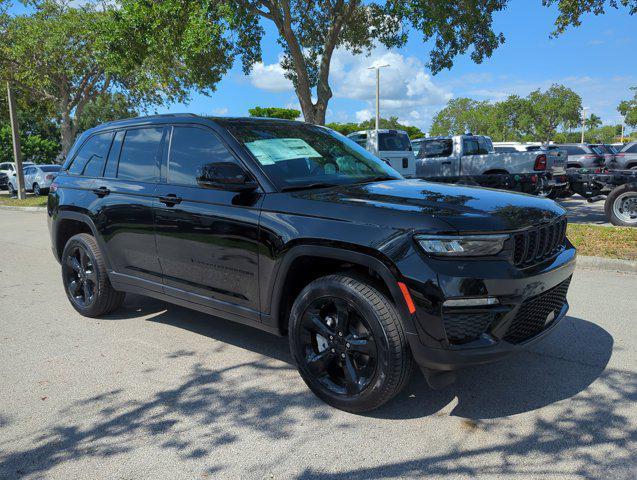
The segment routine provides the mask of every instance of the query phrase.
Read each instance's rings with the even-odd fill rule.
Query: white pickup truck
[[[378,130],[368,130],[355,132],[348,135],[348,137],[373,154],[380,158],[399,172],[406,177],[412,177],[416,174],[415,163],[415,157],[411,143],[408,135],[405,131],[389,129],[380,129]]]
[[[517,183],[529,183],[532,185],[522,186],[521,191],[544,193],[548,194],[562,184],[553,179],[553,174],[564,174],[562,161],[542,150],[534,151],[514,151],[503,153],[496,153],[491,139],[486,136],[468,134],[464,135],[425,138],[421,143],[416,162],[416,177],[445,182],[463,182],[470,178],[474,179],[475,183],[498,187],[502,182],[505,186],[501,188],[518,188]]]

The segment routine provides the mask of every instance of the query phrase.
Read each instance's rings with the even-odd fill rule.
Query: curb
[[[609,258],[589,256],[577,256],[577,267],[581,268],[603,270],[637,274],[637,261],[633,261]]]
[[[46,207],[36,207],[22,206],[18,206],[0,205],[0,210],[11,210],[18,211],[39,212],[46,212]]]

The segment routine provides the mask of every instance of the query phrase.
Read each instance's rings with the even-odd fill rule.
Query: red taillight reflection
[[[57,191],[58,185],[57,183],[52,183],[49,188],[49,191],[52,193]]]

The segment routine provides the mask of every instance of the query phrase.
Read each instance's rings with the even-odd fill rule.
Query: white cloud
[[[249,77],[251,84],[257,88],[272,92],[280,92],[293,91],[293,86],[291,81],[284,76],[284,71],[280,64],[281,63],[266,64],[259,62],[254,65],[251,73]],[[282,60],[280,56],[278,60]]]
[[[217,108],[213,109],[213,114],[216,115],[226,115],[229,111],[230,110],[226,107],[219,107],[221,108]]]
[[[330,72],[330,83],[335,99],[360,100],[366,107],[353,114],[358,122],[375,117],[375,70],[369,70],[370,66],[389,64],[389,67],[381,68],[381,113],[383,117],[396,116],[402,118],[410,118],[412,123],[420,125],[430,121],[432,112],[442,107],[452,96],[451,92],[434,84],[423,63],[415,57],[407,57],[399,53],[378,47],[369,56],[352,54],[343,49],[338,49],[333,55]],[[275,92],[294,91],[291,82],[284,77],[284,72],[279,63],[267,64],[257,63],[249,77],[252,86],[268,91]],[[351,114],[345,119],[338,115],[340,121],[354,120]]]

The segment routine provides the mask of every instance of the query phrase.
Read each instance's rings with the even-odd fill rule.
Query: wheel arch
[[[66,244],[71,237],[79,233],[88,233],[94,237],[101,251],[108,270],[110,270],[110,264],[107,253],[97,229],[93,221],[89,215],[81,212],[73,211],[58,211],[54,222],[53,223],[54,229],[52,236],[54,242],[54,252],[58,261],[61,261],[62,253]]]
[[[398,309],[406,331],[415,332],[413,321],[398,283],[400,277],[397,270],[390,260],[386,258],[379,258],[371,254],[340,247],[312,245],[297,245],[289,250],[282,259],[274,280],[269,300],[270,313],[264,316],[263,320],[279,330],[280,334],[285,334],[287,330],[288,315],[294,300],[300,291],[310,282],[324,275],[336,273],[352,273],[358,276],[362,275],[367,279],[392,301]],[[310,270],[303,268],[311,262],[315,268]],[[298,272],[307,273],[299,277],[304,281],[294,281],[299,279]]]

